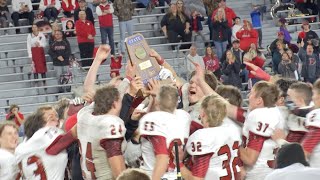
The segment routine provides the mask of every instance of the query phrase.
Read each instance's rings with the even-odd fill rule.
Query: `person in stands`
[[[249,21],[245,20],[243,22],[243,28],[239,31],[236,34],[236,35],[240,42],[240,49],[242,49],[244,51],[248,51],[250,47],[250,46],[253,42],[257,47],[258,38],[258,34],[256,30],[254,29],[253,29],[252,25]]]
[[[219,59],[221,61],[222,56],[225,51],[226,51],[228,42],[228,38],[230,29],[228,25],[228,21],[226,18],[225,10],[223,8],[219,8],[212,20],[213,34],[213,40],[216,48],[216,52]]]
[[[19,26],[19,19],[28,19],[30,25],[32,25],[34,20],[34,14],[32,5],[31,0],[12,0],[12,14],[11,16],[15,27]],[[18,34],[20,33],[20,29],[16,29],[16,33]]]
[[[8,7],[7,4],[6,0],[0,0],[0,28],[4,28],[8,27],[8,24],[11,28],[13,26],[12,23],[10,12]]]
[[[24,120],[24,115],[19,111],[20,109],[18,105],[14,104],[10,105],[10,107],[8,111],[8,114],[6,116],[6,120],[10,121],[14,121],[15,124],[19,127],[23,124]]]
[[[60,10],[61,8],[61,4],[59,0],[41,0],[40,2],[39,9],[44,12],[44,17],[51,23],[55,21],[56,21],[57,18]]]
[[[220,79],[221,73],[219,61],[218,57],[216,55],[213,50],[210,46],[207,46],[205,52],[205,56],[203,58],[204,63],[205,67],[205,69],[212,72],[217,78],[218,79]]]
[[[101,37],[101,42],[102,44],[106,44],[107,43],[107,39],[109,40],[109,44],[111,48],[111,55],[114,56],[115,54],[114,40],[113,23],[113,17],[112,13],[114,12],[113,4],[107,0],[101,0],[101,1],[100,5],[96,7],[96,12],[98,16],[99,20]]]
[[[49,52],[48,52],[53,62],[54,69],[56,72],[56,76],[60,85],[61,82],[60,81],[61,76],[68,73],[68,69],[69,65],[70,65],[69,60],[71,53],[71,49],[70,44],[68,40],[63,38],[63,32],[61,31],[56,31],[54,35],[56,37],[55,38],[54,42],[50,45]]]
[[[77,0],[62,0],[61,3],[61,4],[63,11],[64,15],[68,17],[72,17],[74,13],[74,10],[78,8],[79,8],[79,4]]]
[[[34,75],[34,79],[38,79],[38,74],[40,73],[42,77],[42,78],[46,78],[46,73],[47,71],[45,54],[44,49],[46,45],[46,39],[43,33],[41,32],[39,32],[38,26],[34,24],[33,26],[32,24],[32,33],[28,34],[27,41],[27,45],[28,55],[31,60],[32,58],[32,72]],[[45,84],[45,79],[43,82],[44,86]],[[38,83],[39,82],[36,82],[36,86]]]
[[[302,31],[298,34],[298,38],[297,42],[299,45],[303,41],[304,46],[303,47],[306,51],[307,45],[312,44],[312,40],[316,39],[318,40],[319,38],[316,32],[312,30],[311,31],[311,27],[308,21],[304,21],[301,27],[302,29]]]
[[[126,35],[126,31],[128,36],[134,35],[133,34],[134,28],[133,21],[132,17],[134,12],[134,8],[133,4],[131,0],[117,0],[113,2],[114,11],[114,15],[118,16],[120,35],[120,46],[121,54],[124,55],[125,53],[125,46],[124,42]]]
[[[74,14],[74,22],[77,22],[79,19],[79,12],[81,11],[85,11],[86,13],[86,20],[88,20],[94,24],[94,18],[93,14],[92,9],[87,7],[87,5],[86,0],[79,0],[79,8],[75,9]]]
[[[178,43],[180,40],[179,36],[181,36],[182,41],[185,42],[190,42],[191,40],[192,35],[190,31],[190,27],[189,18],[184,14],[180,12],[180,14],[177,9],[177,5],[175,3],[171,3],[169,12],[165,15],[161,21],[161,28],[164,34],[164,36],[168,38],[169,43]],[[191,46],[188,44],[185,44],[181,45],[180,49],[187,49]],[[172,49],[175,49],[175,46],[172,46]]]
[[[80,55],[82,61],[82,65],[83,67],[87,67],[91,66],[94,49],[94,36],[97,34],[93,25],[90,21],[86,20],[86,12],[84,11],[80,11],[79,14],[79,19],[76,23],[77,40],[79,45]]]

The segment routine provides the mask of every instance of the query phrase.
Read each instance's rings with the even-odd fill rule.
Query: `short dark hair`
[[[14,104],[10,105],[9,109],[9,113],[11,113],[11,112],[14,108],[18,108],[18,111],[20,109],[18,105]]]
[[[218,81],[215,75],[211,72],[207,70],[205,72],[205,80],[208,85],[214,90],[216,89],[218,85]],[[190,79],[197,73],[194,71],[190,74],[190,78],[188,79]]]
[[[103,87],[97,90],[93,99],[95,103],[93,112],[94,112],[95,115],[102,115],[108,113],[112,108],[112,106],[114,102],[119,100],[120,96],[120,94],[116,87],[110,86],[105,86],[107,87]]]
[[[233,22],[234,21],[237,19],[242,19],[240,17],[236,16],[237,17],[233,18]]]
[[[303,97],[305,104],[309,105],[311,103],[312,99],[312,94],[313,96],[312,89],[311,85],[308,84],[304,82],[297,82],[292,84],[291,84],[289,88],[290,89],[291,89],[298,93],[302,96],[303,96]]]
[[[61,119],[65,120],[66,119],[63,119],[67,117],[64,117],[65,111],[68,108],[70,104],[70,100],[66,98],[61,98],[63,99],[60,99],[56,105],[54,107],[57,112],[59,121]]]
[[[275,83],[278,87],[280,91],[280,97],[282,97],[286,98],[287,96],[287,92],[290,86],[294,83],[298,82],[298,81],[294,79],[285,78],[282,78],[278,79]]]
[[[242,103],[242,98],[240,90],[234,86],[228,85],[219,85],[216,90],[217,93],[224,98],[231,104],[235,106],[240,107]]]
[[[296,143],[292,143],[284,145],[283,145],[279,150],[277,154],[276,161],[276,169],[279,169],[284,168],[291,165],[295,163],[300,163],[304,165],[305,166],[309,166],[309,164],[306,160],[303,149],[302,148],[300,144]]]
[[[45,111],[50,110],[54,109],[53,108],[52,106],[43,106],[35,110],[37,111],[33,113],[27,117],[25,122],[24,125],[24,131],[27,138],[28,139],[32,137],[34,133],[40,129],[45,126],[46,122],[47,121],[43,118]]]

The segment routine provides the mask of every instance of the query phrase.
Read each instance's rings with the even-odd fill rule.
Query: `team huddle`
[[[25,136],[23,141],[18,145],[18,130],[15,125],[7,122],[0,125],[0,180],[25,179],[55,180],[74,179],[78,176],[84,179],[130,179],[130,174],[123,173],[129,168],[139,168],[151,179],[163,179],[172,180],[182,178],[188,180],[198,179],[215,180],[264,180],[278,166],[275,162],[277,151],[283,144],[294,142],[300,143],[310,166],[316,168],[320,168],[320,79],[312,85],[285,79],[275,80],[269,77],[259,68],[249,64],[262,80],[254,85],[248,97],[249,105],[247,110],[242,108],[242,96],[240,90],[232,86],[219,85],[214,75],[202,69],[199,64],[194,63],[195,71],[190,76],[190,82],[184,83],[179,79],[173,69],[155,51],[151,54],[165,70],[165,78],[173,80],[171,84],[161,85],[159,81],[152,80],[145,86],[139,77],[135,73],[135,65],[128,64],[126,68],[126,78],[113,80],[107,85],[101,88],[95,89],[94,84],[97,72],[101,63],[110,53],[110,47],[106,45],[101,45],[84,83],[84,94],[81,100],[77,99],[71,102],[69,110],[76,108],[80,110],[71,116],[64,122],[59,120],[56,110],[50,106],[41,107],[24,121]],[[70,147],[75,147],[80,154],[76,162],[76,157],[70,158]],[[144,89],[144,99],[137,96],[139,89]],[[81,167],[78,172],[75,165],[78,161]]]

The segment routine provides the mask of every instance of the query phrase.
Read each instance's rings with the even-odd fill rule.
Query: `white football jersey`
[[[203,155],[213,153],[213,154],[210,160],[209,167],[206,174],[205,179],[208,180],[219,180],[224,177],[231,180],[235,179],[235,174],[241,171],[238,165],[238,150],[241,143],[241,138],[239,130],[237,127],[227,122],[218,127],[200,129],[190,136],[187,143],[186,148],[187,152],[192,156]],[[227,164],[224,162],[229,162]]]
[[[290,131],[307,132],[309,132],[308,131],[305,126],[306,115],[312,110],[312,106],[306,106],[308,107],[297,108],[292,111],[289,115],[287,121],[287,125]]]
[[[83,175],[85,179],[95,179],[100,180],[113,179],[111,169],[109,165],[108,160],[105,149],[100,145],[100,141],[106,139],[115,139],[124,138],[126,130],[123,120],[116,116],[110,115],[100,115],[96,116],[92,115],[94,104],[93,102],[92,104],[83,108],[78,112],[77,116],[78,120],[77,125],[77,131],[78,137],[80,144],[80,152],[82,155],[81,164]],[[123,145],[126,143],[123,141]],[[124,148],[122,145],[122,151]]]
[[[190,115],[191,121],[192,119],[190,126],[191,134],[198,129],[204,128],[203,127],[203,126],[199,117],[200,113],[201,106],[201,102],[199,102],[193,105],[188,107],[187,111]]]
[[[249,113],[243,127],[244,144],[246,147],[250,137],[250,132],[255,135],[262,136],[269,139],[265,140],[262,148],[258,158],[254,166],[252,167],[248,167],[247,170],[246,180],[257,180],[264,179],[264,177],[274,169],[270,168],[270,167],[275,159],[275,149],[278,148],[275,142],[271,139],[271,135],[272,135],[275,129],[284,129],[284,121],[282,116],[278,108],[274,107],[275,108],[259,108],[254,110]]]
[[[306,126],[309,127],[313,127],[320,128],[320,109],[316,109],[307,114],[306,122]],[[320,144],[316,145],[311,154],[309,158],[309,162],[311,167],[320,168]]]
[[[144,170],[151,176],[154,168],[156,158],[154,152],[154,148],[151,143],[143,136],[161,136],[166,138],[166,143],[168,151],[171,152],[171,149],[169,148],[175,140],[181,141],[181,144],[184,144],[185,140],[189,137],[190,121],[191,123],[190,117],[188,113],[182,110],[176,110],[174,114],[166,112],[160,111],[152,112],[147,114],[140,120],[139,125],[139,130],[141,137],[141,147],[143,162],[142,160],[140,168]]]
[[[0,149],[0,179],[3,180],[11,180],[15,179],[18,173],[18,167],[15,156],[10,152],[4,149]]]
[[[64,178],[66,166],[68,161],[67,154],[65,150],[57,155],[48,155],[45,150],[59,135],[63,134],[63,130],[53,127],[44,127],[35,132],[31,138],[22,142],[16,149],[15,153],[18,165],[22,167],[21,172],[21,176],[25,178],[22,179],[35,180],[45,179],[50,180],[63,180]]]
[[[285,123],[284,126],[284,131],[287,136],[289,129],[289,128],[287,124],[287,123],[289,116],[290,112],[288,108],[289,107],[283,106],[278,106],[276,107],[280,109],[279,110]]]

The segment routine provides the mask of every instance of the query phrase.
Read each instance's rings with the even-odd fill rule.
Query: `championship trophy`
[[[136,74],[140,76],[145,86],[146,85],[150,79],[155,79],[160,80],[159,75],[159,73],[161,69],[158,63],[154,57],[150,57],[149,54],[151,49],[150,48],[148,44],[142,34],[138,33],[125,39],[126,46],[131,64],[136,64]]]

